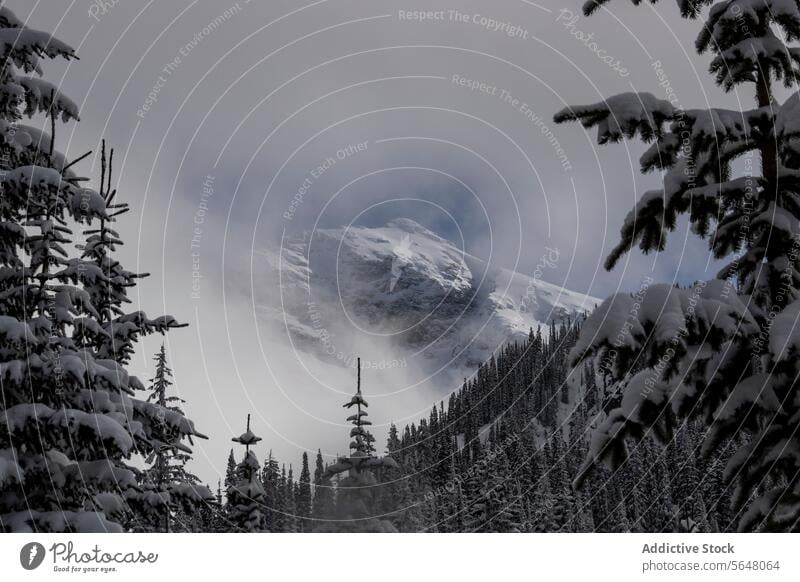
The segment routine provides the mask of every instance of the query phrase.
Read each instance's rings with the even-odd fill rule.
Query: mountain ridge
[[[280,282],[279,295],[262,307],[261,314],[268,323],[282,325],[300,349],[324,357],[332,336],[343,337],[349,330],[365,338],[389,338],[394,344],[426,359],[437,366],[475,367],[507,342],[525,338],[530,329],[590,311],[598,301],[593,297],[567,290],[541,279],[492,265],[461,250],[452,243],[410,219],[394,219],[381,227],[352,226],[347,228],[323,229],[285,240],[282,249],[264,252],[269,276]]]

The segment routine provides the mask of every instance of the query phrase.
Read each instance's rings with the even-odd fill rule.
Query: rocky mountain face
[[[266,323],[284,327],[296,348],[326,358],[348,359],[348,346],[357,341],[389,342],[437,368],[475,366],[487,360],[495,350],[508,341],[525,337],[530,329],[592,310],[597,300],[543,281],[541,277],[558,257],[551,252],[542,258],[542,268],[531,276],[496,267],[463,252],[456,245],[408,219],[397,219],[380,228],[357,227],[317,230],[310,236],[287,240],[279,252],[266,252],[266,278],[281,291],[260,299],[261,313]]]

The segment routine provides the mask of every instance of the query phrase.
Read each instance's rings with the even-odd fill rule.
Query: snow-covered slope
[[[282,251],[264,253],[268,279],[279,284],[281,292],[261,302],[263,319],[290,331],[295,347],[322,356],[334,357],[357,342],[356,337],[390,342],[440,368],[474,366],[484,361],[499,347],[511,339],[524,337],[529,329],[569,315],[590,311],[598,303],[595,299],[522,274],[488,265],[484,261],[464,253],[451,243],[409,219],[397,219],[380,228],[357,227],[316,231],[313,236],[285,241]]]

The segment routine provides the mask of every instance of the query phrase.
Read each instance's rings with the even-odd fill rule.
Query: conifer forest
[[[272,2],[83,2],[79,8],[8,0],[0,6],[0,531],[10,533],[743,533],[800,531],[800,55],[800,0],[566,0],[560,4],[455,2]]]

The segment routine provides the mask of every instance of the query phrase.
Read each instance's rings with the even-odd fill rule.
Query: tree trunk
[[[766,180],[770,195],[777,194],[777,171],[778,165],[777,144],[776,137],[774,136],[761,145],[760,149],[762,168],[762,175]],[[756,93],[757,103],[759,108],[769,107],[773,101],[770,74],[770,69],[768,65],[761,64],[757,72],[756,87]]]

